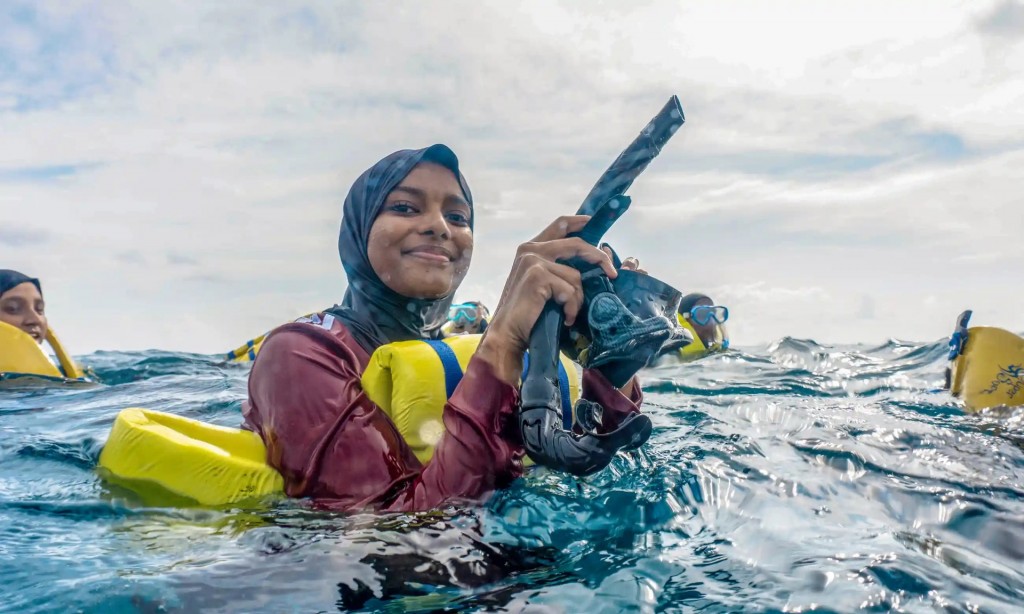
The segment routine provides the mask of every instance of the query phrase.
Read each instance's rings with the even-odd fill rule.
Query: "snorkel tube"
[[[529,343],[530,366],[522,382],[519,424],[525,450],[535,463],[583,477],[605,468],[620,449],[634,449],[646,442],[654,428],[649,417],[638,413],[624,417],[616,428],[600,434],[602,406],[580,398],[575,407],[576,421],[583,431],[581,435],[563,429],[558,375],[559,349],[586,368],[597,368],[614,387],[623,387],[637,371],[667,346],[681,347],[691,338],[679,326],[674,317],[681,293],[655,279],[623,270],[613,283],[598,266],[576,259],[564,263],[580,270],[585,301],[573,327],[564,327],[564,313],[556,301],[547,302],[531,332]],[[596,247],[615,221],[624,214],[632,201],[624,193],[686,120],[677,96],[673,97],[601,176],[576,213],[592,216],[584,228],[575,235]]]

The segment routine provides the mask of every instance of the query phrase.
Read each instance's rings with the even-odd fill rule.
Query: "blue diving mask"
[[[706,325],[712,320],[719,324],[724,324],[728,319],[729,315],[729,311],[727,307],[718,305],[699,305],[693,307],[689,312],[689,316],[693,321],[702,326]]]
[[[448,319],[456,324],[461,320],[469,324],[475,323],[478,317],[478,306],[468,303],[452,305],[449,309]]]

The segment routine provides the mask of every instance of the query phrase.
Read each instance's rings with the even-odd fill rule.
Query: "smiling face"
[[[7,323],[27,333],[40,343],[45,339],[47,332],[47,320],[45,314],[45,304],[39,289],[32,283],[26,282],[9,289],[0,296],[0,321]]]
[[[473,245],[473,235],[470,226],[472,211],[454,174],[446,167],[430,162],[418,164],[389,194],[370,231],[367,250],[370,263],[377,276],[388,288],[405,297],[420,299],[438,299],[454,292],[468,272]]]

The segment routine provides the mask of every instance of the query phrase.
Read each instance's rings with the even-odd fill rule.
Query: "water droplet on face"
[[[392,280],[392,275],[389,273],[385,273],[383,276],[383,281],[387,282]]]

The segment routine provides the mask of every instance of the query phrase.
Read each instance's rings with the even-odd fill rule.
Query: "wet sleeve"
[[[421,472],[387,509],[396,510],[425,509],[436,507],[447,499],[477,500],[522,475],[524,451],[514,426],[514,413],[519,404],[519,394],[516,388],[499,379],[490,364],[482,360],[471,360],[461,381],[445,407],[443,417],[445,432],[432,458]]]
[[[501,416],[510,412],[518,401],[514,388],[499,381],[482,361],[471,361],[465,377],[443,412],[446,430],[429,464],[421,465],[392,422],[363,392],[360,382],[362,362],[355,351],[333,335],[314,327],[279,331],[266,340],[250,376],[246,424],[261,435],[268,448],[268,462],[282,474],[288,496],[313,498],[318,505],[340,510],[371,508],[409,511],[431,509],[451,499],[478,499],[521,473],[521,462],[517,468],[515,446],[504,440]]]
[[[267,460],[284,478],[286,494],[292,497],[329,498],[340,508],[370,505],[398,484],[413,470],[401,448],[398,432],[384,414],[367,399],[360,386],[360,358],[347,346],[327,331],[308,325],[289,325],[267,338],[253,366],[249,381],[249,405],[245,410],[246,423],[261,435],[267,447]]]
[[[582,398],[599,403],[603,408],[601,433],[616,428],[624,417],[630,414],[639,413],[643,398],[639,381],[634,375],[631,395],[628,397],[615,387],[596,369],[584,369],[582,384]]]

